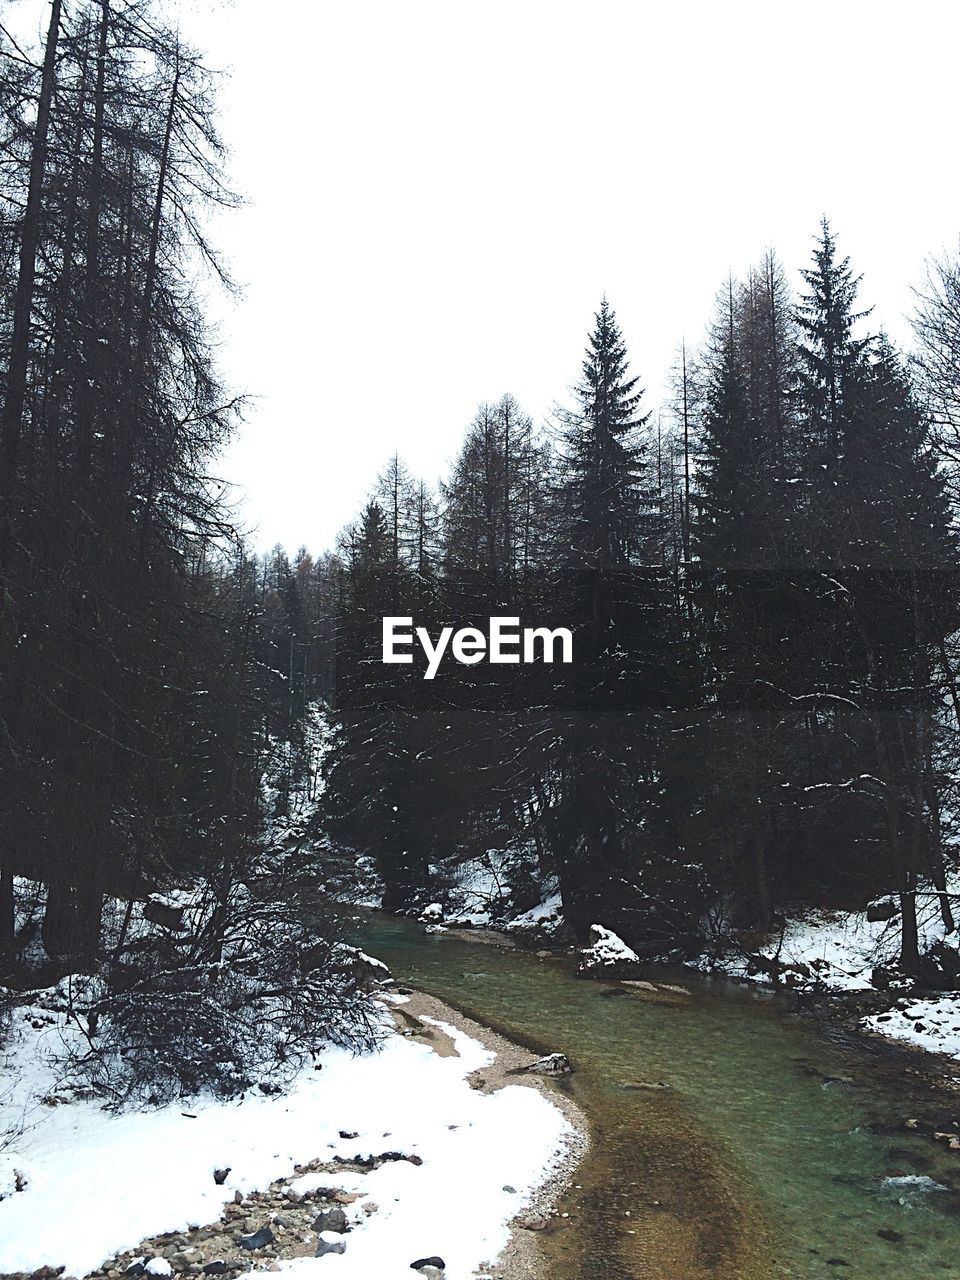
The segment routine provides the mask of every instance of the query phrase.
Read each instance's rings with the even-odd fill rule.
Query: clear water
[[[444,936],[427,936],[416,925],[377,917],[362,925],[361,944],[388,963],[397,978],[428,991],[533,1047],[567,1051],[577,1069],[566,1085],[590,1120],[594,1144],[561,1208],[570,1215],[541,1236],[549,1280],[775,1280],[780,1277],[802,1280],[943,1280],[960,1276],[960,1157],[902,1128],[918,1104],[908,1077],[839,1051],[768,995],[660,971],[654,978],[684,985],[690,995],[658,994],[577,979],[568,962]]]

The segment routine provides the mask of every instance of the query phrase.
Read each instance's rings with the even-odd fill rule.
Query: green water
[[[804,1280],[940,1280],[960,1276],[960,1156],[902,1129],[903,1122],[920,1104],[905,1076],[833,1047],[771,996],[664,971],[647,976],[684,985],[691,994],[651,993],[576,978],[569,962],[444,936],[427,936],[415,925],[377,917],[363,926],[359,941],[389,964],[395,976],[530,1044],[568,1052],[576,1069],[566,1086],[589,1119],[595,1142],[561,1208],[570,1215],[537,1237],[546,1253],[543,1274],[553,1280],[774,1280],[782,1276]],[[891,1180],[925,1175],[948,1189],[937,1191]],[[664,1082],[668,1089],[624,1088]]]

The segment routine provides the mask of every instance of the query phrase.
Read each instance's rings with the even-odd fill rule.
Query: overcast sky
[[[956,80],[960,6],[950,1],[677,0],[483,0],[237,0],[187,24],[230,78],[223,91],[222,129],[233,152],[232,178],[249,203],[217,226],[216,236],[245,292],[222,315],[222,366],[230,382],[254,397],[244,427],[221,466],[243,496],[242,514],[258,546],[329,547],[394,449],[431,482],[444,472],[478,403],[511,391],[537,420],[568,398],[594,311],[605,291],[618,312],[632,359],[655,408],[680,339],[696,344],[727,271],[742,272],[772,244],[792,271],[806,261],[820,216],[825,211],[864,280],[863,297],[895,339],[906,340],[911,286],[921,282],[927,256],[956,246],[960,229]]]

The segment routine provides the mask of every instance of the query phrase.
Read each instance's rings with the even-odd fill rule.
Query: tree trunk
[[[8,969],[13,962],[15,947],[15,914],[14,881],[12,870],[5,864],[0,867],[0,970]]]
[[[110,14],[109,0],[101,0],[101,15],[98,34],[94,98],[94,119],[89,184],[89,199],[87,215],[83,312],[84,332],[82,347],[84,376],[80,379],[77,409],[77,470],[82,482],[89,476],[92,458],[93,424],[95,413],[95,394],[102,357],[99,343],[100,307],[99,299],[101,286],[99,276],[101,204],[102,200],[104,120],[105,108],[105,73]]]
[[[30,342],[30,325],[34,299],[37,255],[39,244],[42,191],[46,168],[50,112],[55,83],[56,57],[61,17],[61,0],[53,0],[47,35],[31,158],[27,199],[20,239],[18,275],[15,293],[13,323],[0,444],[0,585],[5,576],[12,532],[14,497],[23,424]]]

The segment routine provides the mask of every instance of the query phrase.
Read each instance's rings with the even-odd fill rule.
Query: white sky
[[[741,272],[772,243],[791,270],[805,262],[822,211],[865,276],[863,297],[895,339],[906,340],[911,285],[921,282],[926,256],[956,246],[960,229],[956,78],[960,7],[951,0],[803,0],[656,0],[483,0],[238,0],[188,24],[231,77],[223,96],[222,128],[233,151],[232,176],[249,204],[216,228],[216,238],[246,290],[222,321],[222,366],[231,383],[257,397],[221,468],[244,495],[243,516],[258,546],[325,548],[359,507],[377,472],[395,449],[431,482],[445,470],[478,403],[510,391],[539,420],[577,378],[586,333],[604,290],[618,312],[632,358],[655,408],[680,338],[696,343],[727,271]]]

